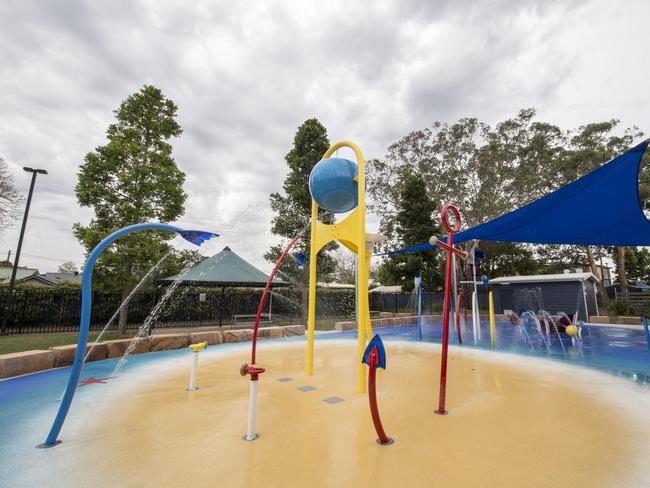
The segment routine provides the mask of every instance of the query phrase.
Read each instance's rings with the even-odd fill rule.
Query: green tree
[[[295,250],[309,257],[310,239],[311,197],[308,186],[310,172],[330,146],[326,128],[315,118],[304,121],[295,134],[293,146],[284,158],[289,170],[283,186],[285,195],[276,192],[270,195],[270,205],[276,215],[272,218],[271,232],[286,239],[283,243],[272,247],[264,256],[269,262],[276,262],[289,240],[302,230],[306,229],[301,240],[294,246]],[[319,280],[328,281],[336,270],[336,260],[331,253],[338,247],[334,242],[320,250],[317,257],[317,265]],[[290,260],[286,260],[280,270],[284,276],[298,283],[305,283],[307,278],[308,261],[302,269],[297,268]],[[323,211],[318,218],[325,223],[333,223],[334,219],[332,215]]]
[[[441,228],[433,223],[433,215],[436,205],[427,191],[425,182],[421,175],[413,173],[406,173],[400,178],[399,185],[401,191],[396,207],[396,216],[395,230],[399,240],[399,245],[403,247],[421,243],[428,240],[433,235],[440,235]],[[379,277],[382,284],[389,285],[401,285],[403,291],[409,292],[414,289],[414,278],[422,275],[424,287],[429,290],[433,290],[443,282],[441,271],[441,252],[422,251],[413,253],[389,255],[381,266],[379,272]]]
[[[182,130],[176,119],[178,107],[155,86],[145,85],[142,89],[128,97],[115,112],[116,121],[108,126],[107,133],[108,143],[87,154],[79,172],[79,179],[75,191],[79,205],[93,209],[94,216],[88,225],[74,224],[74,234],[89,253],[105,235],[125,226],[149,221],[170,222],[183,215],[186,195],[183,189],[185,175],[177,166],[172,154],[172,147],[167,141],[180,135]],[[174,236],[169,233],[148,231],[124,236],[102,254],[95,272],[95,280],[100,288],[121,288],[124,300],[134,285],[170,248],[166,241]],[[118,319],[120,331],[124,333],[127,322],[126,306]]]

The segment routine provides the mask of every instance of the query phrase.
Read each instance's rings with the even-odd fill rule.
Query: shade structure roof
[[[520,208],[477,226],[459,233],[454,238],[455,244],[470,240],[480,240],[545,244],[601,245],[618,246],[650,246],[650,224],[639,204],[638,177],[640,162],[650,140],[646,140],[618,157],[565,186]],[[435,247],[427,242],[391,252],[400,253],[426,250]]]
[[[530,283],[555,282],[565,282],[576,281],[580,282],[585,281],[590,281],[595,282],[599,281],[595,275],[589,272],[582,272],[580,273],[570,273],[554,274],[518,276],[511,276],[495,278],[489,281],[490,284]]]
[[[204,260],[183,273],[162,279],[160,283],[172,283],[179,280],[184,284],[211,286],[256,287],[264,287],[270,277],[252,265],[235,253],[229,247],[225,247],[222,251]],[[287,286],[291,283],[275,278],[272,284],[276,286]]]

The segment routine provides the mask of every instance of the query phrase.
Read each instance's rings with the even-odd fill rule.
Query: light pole
[[[25,230],[37,174],[41,174],[48,175],[47,171],[43,169],[36,169],[27,167],[23,167],[24,171],[32,173],[32,177],[27,200],[25,209],[19,238],[9,286],[5,301],[3,313],[2,323],[0,331],[0,335],[7,335],[7,325],[12,303],[16,277]]]

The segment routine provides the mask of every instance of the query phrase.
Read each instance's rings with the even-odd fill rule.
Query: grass
[[[4,354],[32,350],[46,350],[52,347],[77,343],[78,332],[59,332],[57,333],[37,333],[15,334],[4,336],[0,336],[0,354]],[[316,330],[323,331],[330,330],[334,330],[335,323],[344,319],[319,319],[316,323]],[[117,332],[113,331],[109,331],[104,334],[102,340],[109,340],[133,337],[136,331],[132,330],[125,335],[121,335]],[[98,335],[99,331],[91,331],[89,334],[89,342],[92,342]],[[274,323],[273,325],[289,325],[297,321],[291,321]]]
[[[0,337],[0,354],[4,354],[29,350],[40,350],[47,349],[54,346],[73,344],[77,342],[78,332],[60,332],[58,333],[40,333],[14,334]],[[103,337],[103,340],[110,340],[128,337],[132,337],[135,330],[133,333],[123,336],[116,332],[106,332]],[[100,332],[96,331],[89,334],[89,342],[94,340]]]

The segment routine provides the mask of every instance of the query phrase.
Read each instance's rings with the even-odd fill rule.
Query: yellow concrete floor
[[[625,414],[614,413],[617,401],[576,386],[575,366],[545,366],[543,362],[494,354],[457,350],[451,352],[448,386],[448,416],[434,415],[438,390],[439,347],[400,343],[387,343],[388,369],[378,377],[379,405],[386,432],[397,441],[390,447],[377,446],[366,397],[356,392],[355,343],[317,342],[315,376],[304,375],[305,344],[261,345],[260,365],[269,368],[260,381],[258,429],[261,439],[244,443],[249,383],[237,373],[249,352],[243,349],[216,356],[200,358],[198,392],[185,392],[188,370],[139,385],[137,392],[112,407],[94,431],[88,433],[104,455],[98,457],[96,448],[75,456],[75,462],[88,466],[93,478],[112,486],[265,487],[466,487],[593,487],[644,486],[638,471],[646,454],[638,451],[646,445],[650,429]],[[344,401],[330,405],[322,400],[335,395]],[[313,391],[299,392],[301,386],[315,386]],[[279,382],[281,377],[291,377],[293,381]]]

